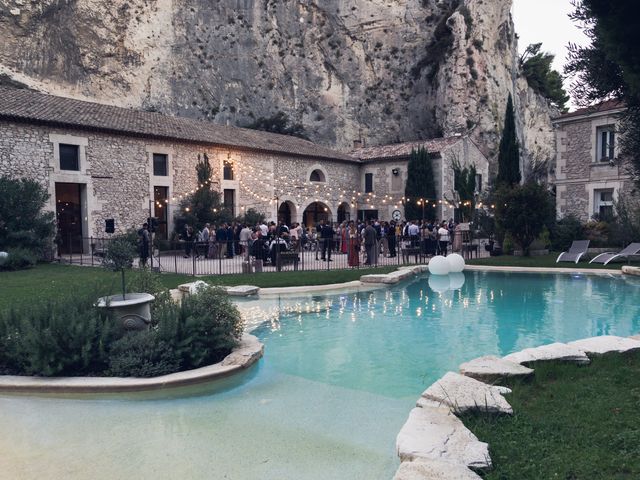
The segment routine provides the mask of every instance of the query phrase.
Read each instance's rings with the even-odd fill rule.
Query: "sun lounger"
[[[605,265],[617,258],[622,258],[627,257],[636,256],[640,255],[640,243],[632,243],[624,249],[619,252],[608,252],[600,254],[593,258],[589,263],[601,263]]]
[[[569,250],[560,254],[557,259],[556,263],[563,261],[570,262],[574,262],[577,264],[582,256],[587,252],[589,244],[589,240],[580,240],[578,241],[573,241],[571,246]]]

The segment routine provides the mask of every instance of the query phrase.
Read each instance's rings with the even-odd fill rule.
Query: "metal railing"
[[[208,242],[166,241],[155,242],[152,255],[147,259],[137,258],[134,262],[135,269],[145,265],[156,271],[194,275],[217,275],[288,271],[308,271],[362,269],[425,263],[431,256],[456,252],[468,259],[488,255],[485,248],[486,240],[463,240],[462,231],[451,234],[452,241],[442,242],[432,238],[391,236],[380,237],[371,245],[365,244],[361,238],[310,238],[290,241],[279,238],[251,240],[247,242],[213,240]],[[77,239],[77,243],[84,246],[81,252],[58,254],[58,260],[62,263],[95,266],[100,265],[110,242],[110,238],[84,237]]]

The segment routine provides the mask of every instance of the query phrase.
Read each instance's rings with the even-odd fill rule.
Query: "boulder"
[[[640,267],[627,266],[623,266],[622,269],[622,273],[624,274],[636,276],[640,276]]]
[[[241,285],[235,286],[224,287],[225,291],[231,296],[236,296],[243,297],[250,296],[258,294],[260,288],[255,286],[247,285]]]
[[[519,352],[516,352],[503,357],[506,360],[520,364],[541,361],[562,361],[573,362],[581,364],[588,364],[590,361],[585,352],[576,347],[561,343],[555,343],[538,347],[525,349]]]
[[[397,436],[396,445],[398,455],[403,462],[419,459],[451,462],[474,468],[490,468],[491,462],[487,444],[479,441],[450,410],[445,407],[438,408],[429,407],[425,408],[415,408],[411,411],[408,419]]]
[[[481,477],[470,470],[463,464],[445,461],[435,460],[418,460],[410,462],[404,462],[403,461],[392,480],[481,480]]]
[[[512,377],[525,377],[530,375],[535,371],[516,363],[494,356],[484,356],[467,362],[460,365],[460,374],[485,382],[493,382]]]
[[[362,283],[375,284],[379,284],[398,283],[400,278],[395,278],[391,281],[389,281],[387,275],[383,274],[372,274],[368,275],[364,275],[359,278]]]
[[[451,372],[447,372],[444,377],[437,381],[421,394],[424,399],[437,402],[450,408],[459,413],[470,411],[479,411],[495,413],[513,414],[513,409],[503,396],[504,393],[510,393],[510,390],[504,387],[497,387],[488,385],[470,377]]]
[[[575,347],[583,351],[587,354],[600,354],[600,355],[611,352],[624,352],[632,350],[640,349],[640,341],[629,338],[614,336],[599,336],[571,342],[568,343],[569,346]]]

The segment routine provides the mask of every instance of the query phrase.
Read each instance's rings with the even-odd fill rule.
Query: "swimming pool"
[[[640,331],[640,283],[636,279],[591,275],[552,275],[467,272],[462,280],[437,279],[424,276],[387,290],[319,296],[305,295],[243,304],[245,311],[255,305],[269,314],[269,321],[256,325],[253,331],[265,344],[265,357],[257,367],[224,383],[183,390],[169,398],[162,394],[131,395],[126,397],[40,398],[21,396],[0,396],[0,478],[95,479],[133,478],[250,479],[390,479],[398,465],[394,450],[395,438],[420,393],[442,374],[475,357],[488,354],[504,355],[527,347],[606,334],[626,336]],[[446,289],[452,282],[457,290]]]

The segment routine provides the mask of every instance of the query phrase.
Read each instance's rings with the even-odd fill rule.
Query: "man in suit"
[[[366,226],[363,233],[365,249],[366,253],[366,260],[365,265],[371,265],[377,262],[374,253],[377,240],[377,234],[376,230],[370,221],[366,221]]]
[[[333,238],[335,234],[334,230],[330,223],[328,223],[323,220],[321,222],[320,235],[322,246],[322,253],[321,257],[323,261],[331,262],[331,252],[332,248]]]

